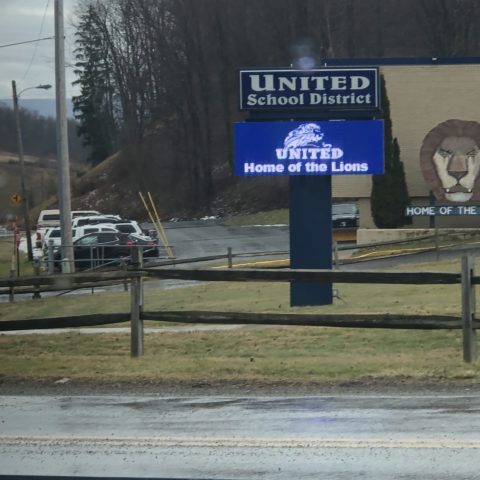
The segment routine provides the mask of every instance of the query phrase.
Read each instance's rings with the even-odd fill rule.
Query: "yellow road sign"
[[[11,194],[10,201],[13,206],[18,206],[22,203],[22,199],[23,200],[21,195],[17,193]]]

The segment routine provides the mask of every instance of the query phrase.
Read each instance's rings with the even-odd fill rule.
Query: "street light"
[[[29,262],[33,260],[33,254],[31,237],[30,232],[29,211],[28,200],[25,176],[24,162],[23,145],[19,111],[18,104],[18,100],[21,94],[26,91],[32,89],[42,89],[47,90],[51,88],[51,85],[47,84],[41,84],[37,86],[25,88],[17,94],[16,83],[13,79],[12,82],[13,104],[16,124],[17,144],[20,168],[21,184],[21,191],[23,212],[26,234],[28,257]]]

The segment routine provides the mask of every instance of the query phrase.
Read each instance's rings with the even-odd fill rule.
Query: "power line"
[[[55,37],[56,36],[52,36],[48,37],[40,38],[33,40],[31,40],[20,42],[8,44],[0,45],[0,48],[2,48],[19,45],[37,42],[39,41],[46,40],[54,39]]]
[[[22,82],[26,78],[29,72],[35,58],[38,48],[38,46],[39,42],[37,41],[34,48],[30,62],[22,78]],[[50,1],[51,0],[47,0],[46,6],[45,7],[44,12],[39,31],[38,36],[40,38],[42,34],[46,16]]]

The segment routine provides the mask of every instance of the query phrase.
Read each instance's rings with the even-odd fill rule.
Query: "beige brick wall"
[[[419,197],[428,196],[428,189],[421,172],[419,162],[419,151],[424,138],[429,131],[440,123],[450,119],[455,119],[480,121],[480,65],[435,65],[430,66],[389,66],[381,67],[381,72],[385,77],[390,104],[393,134],[398,140],[401,151],[401,159],[404,164],[410,197]],[[371,177],[362,175],[353,176],[333,176],[333,198],[349,197],[354,198],[369,198],[371,189]]]
[[[435,226],[439,228],[480,228],[480,220],[478,216],[435,216]],[[357,203],[358,205],[360,217],[360,226],[365,229],[376,229],[371,213],[370,198],[359,198]],[[430,218],[427,216],[417,216],[412,218],[412,224],[405,226],[406,229],[413,228],[430,228]],[[412,205],[426,206],[429,205],[429,199],[425,197],[411,197],[411,201]]]
[[[438,234],[439,236],[447,234],[451,235],[450,239],[469,239],[478,233],[478,229],[458,228],[439,228],[438,230],[425,228],[426,229],[419,228],[417,229],[357,229],[357,244],[361,245],[366,244],[402,240],[410,240],[422,236],[428,236]],[[396,247],[401,249],[401,246]]]

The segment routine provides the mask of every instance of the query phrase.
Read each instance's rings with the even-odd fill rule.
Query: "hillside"
[[[30,99],[22,97],[21,102],[21,107],[33,113],[37,112],[40,116],[56,118],[56,102],[55,98],[48,99],[44,99],[32,98]],[[67,114],[68,118],[72,119],[74,118],[73,111],[72,100],[67,98],[66,101],[67,110]],[[12,105],[13,102],[12,99],[0,99],[0,105],[3,105],[9,108],[13,108]]]
[[[6,152],[0,152],[0,222],[4,222],[8,220],[12,221],[23,216],[21,206],[12,204],[11,199],[12,195],[17,194],[21,194],[21,180],[19,160],[17,154]],[[34,205],[43,201],[56,192],[56,168],[54,160],[46,158],[40,158],[26,155],[24,159],[25,169],[25,182],[30,205]]]
[[[77,209],[92,209],[107,213],[112,213],[119,214],[128,218],[142,218],[143,213],[143,209],[138,193],[131,183],[128,179],[128,174],[121,169],[120,160],[120,154],[118,153],[113,155],[78,178],[72,185],[72,208]]]
[[[24,155],[25,184],[28,195],[31,221],[35,223],[39,211],[50,206],[56,206],[57,178],[56,160],[48,157],[39,157],[31,155]],[[11,201],[11,197],[15,194],[21,194],[21,182],[20,167],[17,153],[0,151],[0,223],[17,221],[22,224],[23,213],[21,205],[14,205]],[[83,164],[71,162],[71,171],[72,183],[76,183],[77,176],[81,175],[85,168]]]
[[[209,210],[205,208],[191,209],[185,207],[179,199],[177,193],[179,189],[172,186],[168,189],[162,189],[150,190],[162,219],[178,218],[185,219],[200,218],[206,215],[212,215],[221,217],[286,207],[288,203],[288,178],[258,178],[227,178],[215,183],[221,186],[215,193],[214,200]],[[145,190],[139,187],[131,164],[126,161],[118,152],[90,170],[73,182],[72,193],[72,208],[79,209],[94,209],[108,213],[117,213],[127,217],[146,221],[148,217],[139,195],[140,190],[145,194]]]

